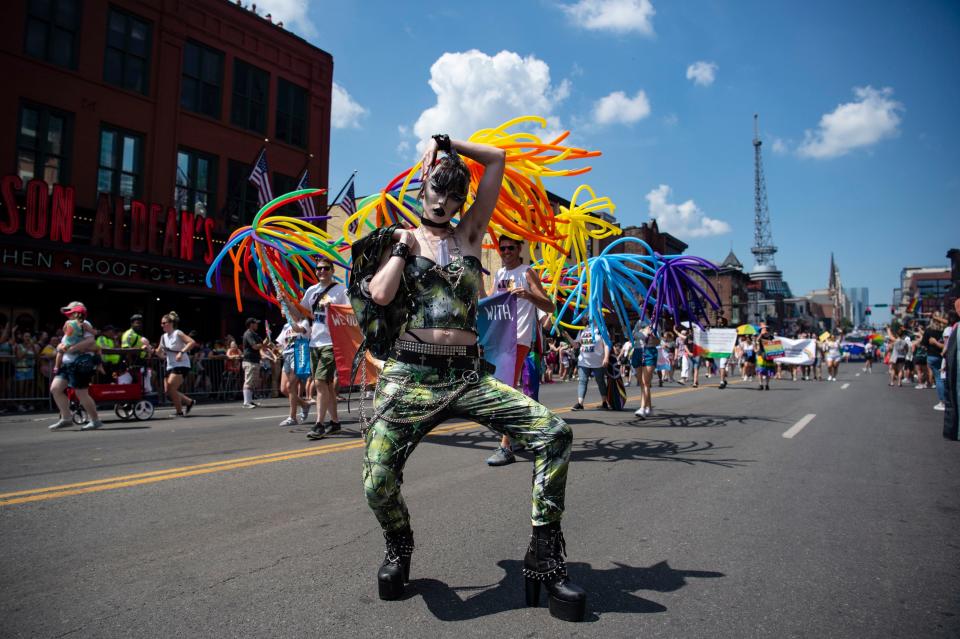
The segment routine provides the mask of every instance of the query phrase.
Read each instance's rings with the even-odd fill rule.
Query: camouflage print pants
[[[534,455],[532,502],[532,524],[541,525],[560,521],[563,513],[565,488],[572,438],[570,427],[545,407],[488,374],[481,374],[477,380],[462,389],[463,371],[438,369],[389,360],[380,377],[374,401],[375,410],[382,412],[367,431],[363,475],[366,499],[385,532],[399,530],[409,525],[409,514],[400,491],[403,467],[415,447],[435,426],[450,418],[470,419],[525,445]],[[449,397],[449,393],[457,393],[448,406],[435,415],[424,417]],[[449,386],[437,388],[416,387],[403,389],[401,385],[420,384],[429,386],[450,382]]]

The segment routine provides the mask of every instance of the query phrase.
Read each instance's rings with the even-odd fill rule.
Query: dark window
[[[101,130],[97,191],[111,193],[127,198],[138,198],[142,192],[142,168],[143,136],[104,125]]]
[[[231,112],[231,122],[236,125],[260,133],[266,133],[267,100],[270,74],[238,59],[234,61],[233,96]]]
[[[177,159],[176,184],[174,200],[179,210],[187,210],[206,217],[216,210],[217,158],[214,156],[186,149],[179,149]]]
[[[295,190],[297,179],[274,171],[273,174],[273,195],[277,197]],[[298,215],[300,210],[296,203],[291,203],[279,209],[287,214]]]
[[[306,89],[291,83],[283,79],[279,79],[277,89],[276,138],[298,147],[307,148],[307,111],[308,93]]]
[[[80,9],[80,0],[27,0],[27,21],[25,30],[24,47],[26,54],[58,65],[73,69],[77,68],[77,51]]]
[[[234,160],[228,160],[228,194],[226,206],[226,221],[234,226],[250,224],[259,209],[257,188],[248,179],[254,166]]]
[[[49,184],[66,183],[69,179],[68,166],[72,118],[69,114],[36,105],[23,105],[20,110],[19,125],[17,140],[17,173],[24,182],[38,177]]]
[[[107,36],[104,63],[104,78],[106,82],[147,95],[149,87],[149,74],[151,43],[151,24],[133,15],[111,8],[108,13]]]
[[[184,48],[181,90],[181,104],[183,108],[219,119],[221,115],[221,96],[224,53],[193,42],[187,42]]]

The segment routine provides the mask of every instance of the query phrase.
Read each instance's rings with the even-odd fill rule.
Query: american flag
[[[248,181],[256,186],[258,193],[258,206],[262,206],[273,199],[272,191],[269,180],[268,171],[268,167],[264,147],[261,151],[255,163],[254,168],[249,177]]]
[[[298,201],[301,210],[304,217],[313,217],[317,215],[313,198],[306,198]],[[295,189],[299,190],[308,188],[308,170],[305,169]]]
[[[341,200],[340,204],[345,213],[345,216],[348,217],[356,213],[356,200],[353,177],[352,176],[350,182],[345,194]],[[356,221],[355,221],[350,224],[350,233],[355,233],[358,225]]]

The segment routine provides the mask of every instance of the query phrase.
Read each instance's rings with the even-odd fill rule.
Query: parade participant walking
[[[826,359],[828,374],[827,381],[836,381],[836,377],[838,373],[839,365],[842,357],[842,353],[840,347],[840,339],[839,335],[833,335],[825,341]]]
[[[64,336],[57,348],[57,356],[53,371],[55,375],[50,387],[51,394],[59,410],[60,419],[49,427],[50,431],[72,426],[70,403],[66,393],[67,386],[72,387],[89,420],[81,426],[81,430],[97,429],[103,426],[98,414],[95,403],[89,394],[88,387],[100,359],[96,352],[95,332],[93,326],[86,320],[87,310],[83,303],[74,301],[59,310],[68,318],[62,328]]]
[[[246,330],[242,337],[243,348],[242,365],[244,376],[242,391],[244,408],[253,409],[259,406],[254,400],[254,392],[259,386],[259,374],[261,362],[260,352],[266,342],[258,336],[259,319],[251,317],[246,320]]]
[[[599,331],[593,325],[589,325],[580,332],[574,342],[580,345],[580,350],[577,362],[578,372],[578,393],[577,402],[571,410],[584,410],[583,404],[586,394],[589,379],[592,375],[596,380],[600,396],[605,398],[607,390],[605,368],[609,361],[610,350],[606,343],[601,339]],[[605,410],[610,409],[603,398],[601,408]]]
[[[888,332],[893,340],[890,348],[889,365],[889,387],[895,385],[902,387],[903,365],[909,354],[909,342],[905,335],[905,331],[901,327],[895,335],[888,328]]]
[[[277,345],[281,348],[283,377],[280,391],[288,396],[290,410],[289,416],[278,425],[282,427],[295,426],[305,421],[309,413],[310,405],[309,401],[301,397],[301,386],[305,386],[306,379],[302,380],[297,376],[295,357],[296,338],[307,335],[310,328],[310,321],[304,318],[298,320],[288,321],[283,327],[277,339]],[[296,309],[291,308],[291,313],[296,314]]]
[[[634,412],[634,416],[644,419],[652,414],[652,399],[651,390],[653,373],[657,365],[659,338],[655,333],[652,325],[639,319],[633,330],[633,342],[635,350],[634,362],[636,362],[637,378],[641,390],[640,407]]]
[[[863,371],[868,374],[872,374],[872,367],[877,355],[877,347],[872,341],[868,340],[864,347],[864,359],[865,359]]]
[[[517,389],[523,368],[528,355],[541,339],[537,317],[537,310],[552,314],[556,311],[555,305],[548,297],[536,272],[522,262],[520,252],[523,241],[501,235],[498,242],[498,248],[503,266],[495,273],[493,294],[507,292],[516,297],[516,325],[517,337],[516,360],[512,385]],[[514,449],[508,436],[503,434],[499,447],[485,462],[491,466],[502,466],[515,462]],[[537,395],[531,398],[537,400]]]
[[[954,311],[950,311],[947,326],[944,330],[944,338],[945,346],[943,354],[946,376],[944,382],[945,411],[942,434],[944,438],[953,441],[960,440],[960,385],[957,380],[960,375],[960,350],[958,346],[960,342],[960,297],[954,300]]]
[[[768,331],[766,325],[761,325],[761,330],[757,340],[756,351],[756,363],[757,375],[759,379],[759,390],[770,390],[770,380],[774,375],[776,371],[775,361],[767,356],[765,347],[767,342],[771,342],[774,338],[773,334]]]
[[[757,353],[755,344],[752,336],[745,335],[741,337],[741,349],[743,361],[743,381],[752,381],[756,372],[757,360]]]
[[[534,468],[531,541],[523,565],[528,605],[537,605],[541,583],[549,593],[551,613],[574,622],[584,618],[586,594],[567,579],[563,536],[560,529],[572,435],[568,426],[545,407],[492,377],[479,353],[475,331],[479,292],[482,286],[481,246],[499,194],[506,161],[503,150],[476,143],[453,141],[443,134],[429,141],[422,162],[422,224],[417,231],[395,230],[391,236],[399,241],[382,260],[369,286],[372,302],[381,305],[404,303],[410,308],[403,335],[398,338],[379,378],[374,404],[376,412],[365,437],[364,484],[367,500],[384,530],[387,548],[378,576],[381,599],[400,598],[408,579],[414,542],[408,512],[400,492],[401,473],[413,449],[434,426],[451,417],[469,418],[525,445],[535,456]],[[484,166],[472,207],[461,215],[455,230],[449,220],[460,211],[468,195],[469,173],[459,153]],[[376,231],[354,245],[354,264],[367,245],[379,247],[384,235]],[[438,150],[447,153],[435,167]],[[403,283],[402,299],[395,299]]]
[[[172,311],[161,317],[161,327],[163,331],[156,352],[158,356],[165,358],[166,376],[164,383],[166,392],[173,404],[176,417],[185,417],[194,407],[196,401],[179,391],[185,376],[191,372],[191,365],[189,352],[196,346],[196,342],[186,334],[179,330],[179,317],[176,312]]]
[[[926,345],[927,353],[928,385],[935,386],[939,402],[934,406],[934,410],[944,410],[944,383],[940,372],[944,345],[945,347],[943,333],[946,322],[946,318],[941,313],[935,313],[928,326],[923,333],[921,341]]]
[[[727,378],[729,373],[728,368],[730,364],[729,358],[719,358],[717,361],[717,368],[718,366],[720,380],[719,389],[724,389],[728,385]],[[717,328],[726,329],[728,326],[728,322],[725,316],[720,315],[717,320],[716,325]]]
[[[301,301],[301,305],[312,310],[313,314],[310,341],[312,373],[316,395],[317,412],[315,424],[306,437],[315,440],[339,432],[341,428],[337,408],[337,391],[334,384],[336,372],[332,338],[327,323],[327,309],[330,304],[349,304],[346,288],[333,280],[333,263],[327,258],[321,257],[316,260],[318,283],[307,289]],[[324,417],[329,414],[329,421],[324,424]]]

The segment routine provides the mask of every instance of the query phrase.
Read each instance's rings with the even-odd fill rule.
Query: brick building
[[[290,191],[305,170],[311,186],[326,186],[328,174],[333,57],[259,15],[227,0],[161,1],[113,0],[18,0],[8,4],[0,51],[11,89],[0,101],[0,155],[10,163],[0,174],[0,251],[6,295],[0,313],[40,329],[62,320],[55,309],[74,298],[88,303],[94,323],[122,323],[134,311],[145,313],[151,331],[160,315],[174,307],[205,340],[237,328],[238,317],[231,291],[218,292],[205,288],[203,276],[231,230],[250,221],[257,208],[256,189],[247,181],[255,158],[265,147],[274,194]],[[267,315],[269,306],[249,295],[243,314]]]

